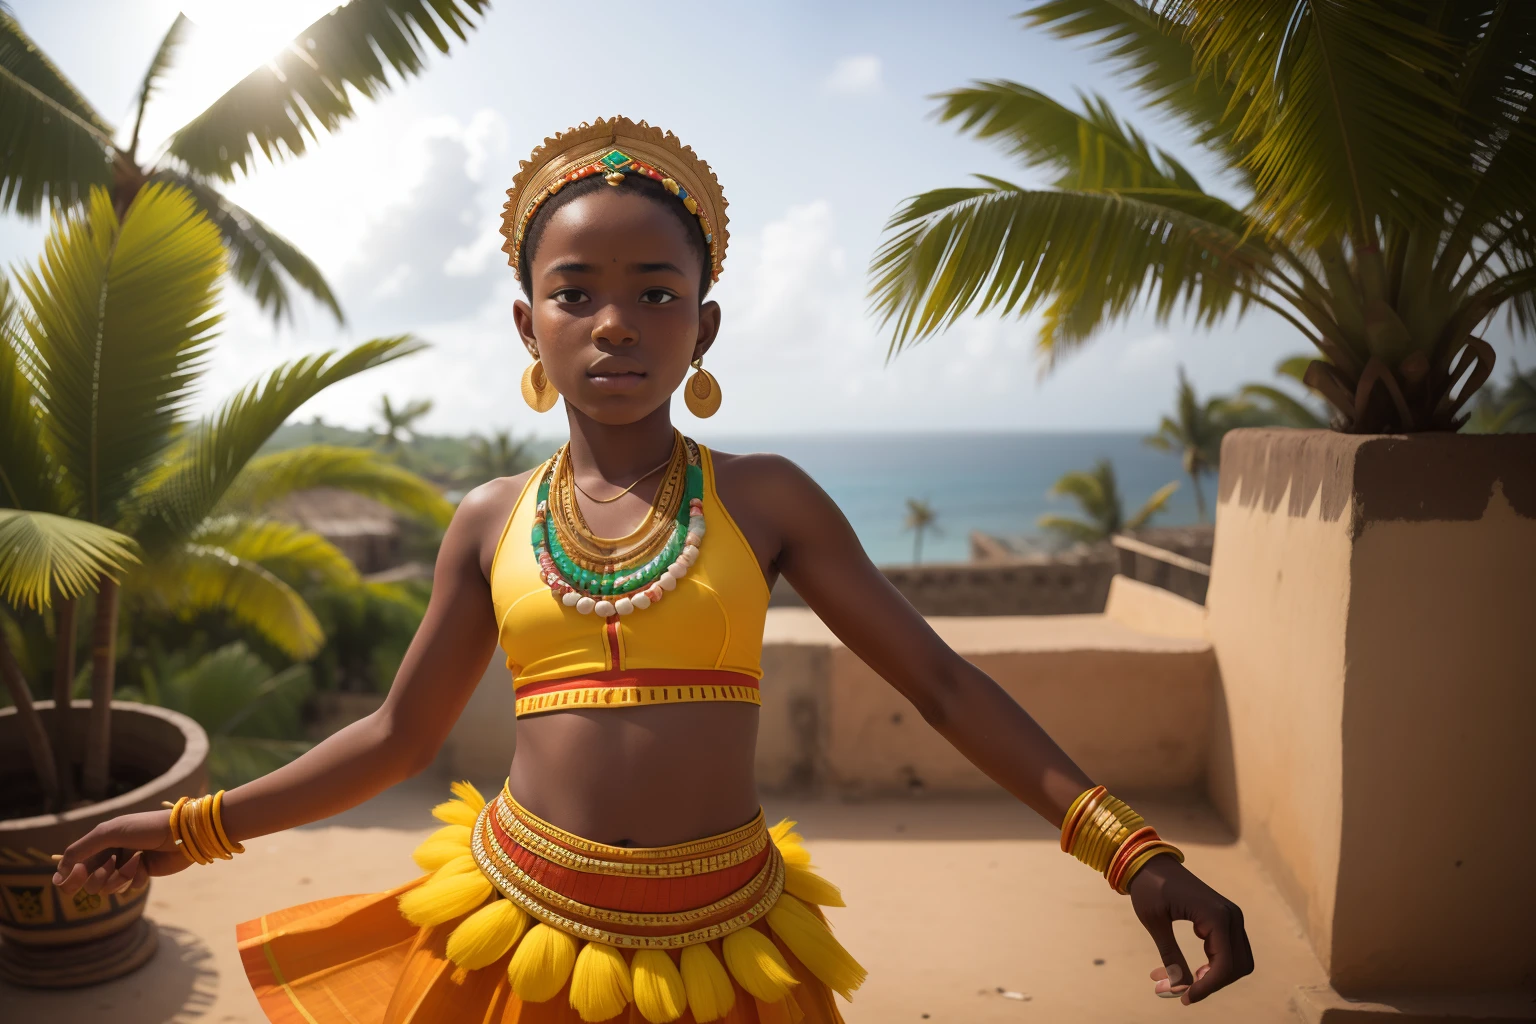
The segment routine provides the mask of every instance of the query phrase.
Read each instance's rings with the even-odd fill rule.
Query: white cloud
[[[846,56],[840,59],[823,83],[826,90],[834,94],[853,96],[867,96],[879,93],[883,85],[883,65],[880,57],[872,54]]]

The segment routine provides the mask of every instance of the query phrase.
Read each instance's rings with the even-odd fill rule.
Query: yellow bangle
[[[1098,786],[1091,786],[1078,795],[1069,806],[1062,820],[1061,833],[1061,845],[1064,852],[1070,852],[1070,845],[1071,835],[1068,828],[1073,824],[1074,814],[1087,798],[1099,788]]]
[[[199,858],[198,864],[211,864],[214,859],[210,844],[200,831],[199,827],[202,801],[206,798],[200,797],[190,801],[183,811],[182,820],[185,837]]]
[[[1129,886],[1136,873],[1154,857],[1165,853],[1173,855],[1180,863],[1184,863],[1184,854],[1179,848],[1165,842],[1159,842],[1136,856],[1127,867],[1119,880],[1118,891],[1122,894],[1128,894]]]
[[[232,855],[245,852],[243,845],[230,840],[222,822],[222,801],[225,791],[221,790],[214,795],[211,816],[216,830],[217,836],[227,852]]]
[[[188,798],[182,796],[171,807],[169,826],[172,838],[178,848],[192,865],[200,863],[186,842],[181,825],[181,815]]]
[[[206,795],[199,800],[198,811],[194,821],[194,825],[199,843],[212,859],[231,859],[232,855],[224,850],[218,841],[211,820],[212,796]]]

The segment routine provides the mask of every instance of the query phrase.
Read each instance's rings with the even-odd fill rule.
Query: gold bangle
[[[212,859],[230,860],[233,855],[225,851],[218,841],[212,825],[211,815],[212,799],[211,795],[206,795],[200,799],[195,824],[196,831],[199,842]]]
[[[222,801],[225,791],[221,790],[214,795],[212,809],[212,818],[218,838],[231,855],[245,852],[243,844],[232,842],[222,823]]]
[[[211,864],[214,858],[198,828],[198,819],[203,798],[199,797],[190,801],[183,811],[181,819],[185,839],[198,858],[198,863],[204,865]]]
[[[1061,828],[1061,851],[1070,853],[1072,838],[1075,832],[1075,816],[1090,795],[1099,791],[1103,787],[1091,786],[1076,797],[1069,806],[1063,818]]]
[[[1108,792],[1101,786],[1085,800],[1074,824],[1070,840],[1071,848],[1067,851],[1075,856],[1075,852],[1083,841],[1085,829],[1089,828],[1099,808],[1109,796]]]
[[[200,863],[185,841],[180,820],[184,806],[188,801],[188,797],[182,796],[171,807],[169,826],[172,838],[175,844],[192,865]]]
[[[1184,854],[1179,848],[1165,842],[1160,842],[1139,853],[1121,875],[1117,891],[1123,894],[1128,894],[1129,885],[1136,874],[1154,857],[1165,853],[1172,854],[1180,863],[1184,863]]]

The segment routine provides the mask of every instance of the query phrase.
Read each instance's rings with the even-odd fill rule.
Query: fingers
[[[1171,918],[1163,916],[1144,918],[1142,922],[1152,936],[1163,965],[1152,971],[1150,976],[1154,982],[1154,993],[1161,998],[1177,998],[1189,989],[1193,975],[1175,938]]]
[[[1208,960],[1207,968],[1197,976],[1193,984],[1184,995],[1182,1001],[1187,1004],[1199,1001],[1253,971],[1253,960],[1240,909],[1228,902],[1223,908],[1212,911],[1210,916],[1195,921],[1195,932],[1203,938]]]
[[[138,877],[142,871],[142,859],[141,852],[135,852],[132,856],[120,864],[107,879],[103,887],[103,893],[114,894],[136,887]]]

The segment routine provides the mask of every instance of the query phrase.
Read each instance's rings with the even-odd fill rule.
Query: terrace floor
[[[1138,808],[1185,851],[1202,878],[1243,906],[1258,966],[1255,974],[1203,1004],[1190,1007],[1154,997],[1147,973],[1159,960],[1125,899],[1112,895],[1101,880],[1059,851],[1053,830],[1010,801],[924,799],[868,803],[794,802],[769,798],[769,817],[796,816],[819,868],[842,887],[850,908],[830,912],[839,936],[872,973],[845,1013],[849,1024],[913,1022],[1135,1022],[1202,1020],[1264,1024],[1297,1021],[1289,1003],[1297,986],[1325,985],[1326,980],[1297,923],[1249,852],[1202,802],[1138,800]],[[411,876],[410,850],[433,826],[426,810],[446,794],[446,779],[424,775],[327,822],[254,842],[239,860],[154,882],[148,913],[160,926],[161,949],[147,967],[121,980],[73,992],[32,991],[0,985],[0,1019],[19,1024],[183,1024],[259,1024],[263,1019],[238,963],[234,925],[270,910],[335,894],[384,890]],[[1179,933],[1192,964],[1204,962],[1198,943],[1186,924]]]

